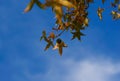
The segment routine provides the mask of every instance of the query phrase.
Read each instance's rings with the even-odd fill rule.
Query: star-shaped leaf
[[[72,32],[73,35],[72,40],[76,38],[79,40],[81,40],[81,36],[84,36],[84,34],[80,32]]]

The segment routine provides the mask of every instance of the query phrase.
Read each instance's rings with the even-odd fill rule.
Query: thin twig
[[[67,28],[67,26],[64,30],[57,35],[56,34],[56,38],[57,38],[63,34],[61,33],[64,33]]]

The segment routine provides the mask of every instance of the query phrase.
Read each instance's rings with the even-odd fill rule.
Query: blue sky
[[[95,10],[97,10],[97,5],[100,4],[102,8],[103,7],[107,7],[105,5],[101,5],[101,3],[99,2],[95,2],[96,4],[91,5],[90,10],[89,8],[90,14],[89,12],[90,23],[88,28],[84,31],[83,32],[87,35],[83,37],[82,38],[82,42],[76,41],[78,40],[70,41],[69,42],[70,37],[71,36],[66,33],[63,37],[65,41],[68,45],[68,48],[65,48],[62,57],[60,57],[57,51],[53,51],[51,50],[52,48],[45,52],[44,52],[43,48],[45,47],[45,43],[44,41],[40,42],[39,39],[41,35],[42,30],[47,29],[45,30],[50,30],[54,25],[54,20],[55,22],[54,16],[51,11],[51,9],[46,10],[41,10],[36,6],[28,13],[23,15],[23,11],[27,4],[28,4],[29,0],[20,0],[19,2],[16,0],[7,1],[3,0],[0,0],[0,81],[119,81],[120,79],[120,45],[120,29],[119,24],[120,26],[120,21],[113,21],[110,15],[110,9],[107,9],[103,14],[103,20],[99,21]]]

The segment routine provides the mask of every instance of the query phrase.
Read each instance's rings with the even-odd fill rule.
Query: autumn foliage
[[[61,32],[58,34],[53,33],[55,32],[51,32],[51,33],[47,35],[45,29],[42,33],[42,35],[40,39],[41,40],[43,39],[47,44],[44,50],[46,50],[52,46],[54,50],[55,49],[58,49],[60,54],[61,55],[62,55],[62,51],[63,47],[67,47],[67,46],[64,42],[60,37],[65,31],[66,33],[66,31],[71,33],[72,35],[71,40],[72,40],[76,39],[81,40],[81,36],[84,36],[84,34],[80,31],[86,29],[87,25],[88,26],[89,23],[88,12],[89,14],[88,9],[90,5],[90,4],[94,4],[94,0],[45,0],[45,3],[41,3],[41,1],[39,0],[30,0],[29,4],[27,6],[24,11],[25,13],[30,11],[33,7],[35,4],[39,7],[41,8],[39,9],[44,9],[44,10],[48,8],[48,7],[52,8],[53,13],[55,13],[56,23],[55,21],[56,27],[54,27],[50,28],[54,31]],[[112,0],[114,1],[110,3],[111,5],[111,7],[116,8],[116,11],[111,11],[111,16],[112,14],[113,19],[116,19],[115,20],[120,18],[120,12],[119,14],[120,8],[120,3],[119,5],[120,0]],[[101,8],[99,6],[97,11],[96,11],[100,20],[102,20],[102,13],[104,12],[104,8]],[[102,3],[105,4],[105,1],[107,0],[101,0]],[[54,42],[56,43],[54,46]]]

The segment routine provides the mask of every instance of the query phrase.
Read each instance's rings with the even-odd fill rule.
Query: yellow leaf
[[[118,6],[118,10],[120,11],[120,3]]]
[[[58,49],[60,56],[62,56],[63,45],[62,47],[61,42],[60,44],[56,43],[56,44],[53,49],[53,50]]]
[[[32,8],[35,2],[35,0],[31,0],[29,4],[27,6],[24,11],[25,13],[30,11]]]
[[[111,14],[114,15],[117,13],[114,11],[112,11]]]
[[[75,8],[77,7],[70,2],[71,1],[65,0],[57,0],[60,5],[61,3],[61,5],[66,7],[69,8]]]
[[[116,12],[117,11],[112,11],[111,13],[113,17],[113,19],[120,19],[120,13]]]
[[[53,8],[54,11],[56,15],[57,23],[58,24],[62,24],[62,16],[63,14],[62,7],[58,5],[55,5]]]
[[[68,0],[71,2],[75,5],[77,4],[76,0]]]
[[[89,22],[88,18],[85,18],[83,25],[84,26],[88,26],[88,22]]]
[[[102,12],[105,10],[102,8],[98,8],[97,13],[101,21],[102,17]]]
[[[67,46],[60,38],[56,40],[56,44],[53,49],[53,50],[58,49],[60,56],[62,56],[63,47],[67,47]]]
[[[117,13],[118,17],[119,19],[120,17],[120,13]]]

